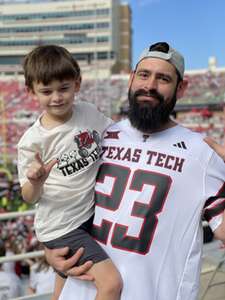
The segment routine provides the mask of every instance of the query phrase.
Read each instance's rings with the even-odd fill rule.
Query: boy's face
[[[80,82],[73,79],[67,79],[62,81],[56,80],[51,81],[49,84],[45,85],[40,82],[33,82],[33,91],[30,91],[39,102],[42,109],[46,112],[45,114],[50,122],[52,120],[60,119],[61,121],[66,120],[70,117],[72,112],[72,108],[74,101],[75,93],[79,91],[80,86]]]

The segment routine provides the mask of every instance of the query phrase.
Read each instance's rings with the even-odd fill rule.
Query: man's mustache
[[[138,90],[134,93],[134,97],[136,98],[138,96],[144,96],[156,98],[158,101],[159,99],[160,104],[162,102],[164,102],[164,98],[163,95],[159,94],[157,91],[153,90],[145,91],[147,90],[140,89]]]

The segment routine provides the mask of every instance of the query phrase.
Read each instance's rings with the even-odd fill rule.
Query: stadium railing
[[[17,298],[9,299],[12,300],[50,300],[51,298],[51,293],[47,294],[35,295],[29,295]]]
[[[21,254],[14,255],[5,257],[0,257],[0,263],[2,263],[12,261],[18,261],[30,258],[40,257],[44,255],[44,251],[40,250],[42,251],[37,251],[29,252]],[[35,214],[35,210],[28,210],[30,211],[18,212],[0,213],[0,221],[17,218],[17,217],[21,217]],[[11,300],[50,300],[51,298],[51,293],[46,293],[48,294],[34,295],[26,295],[21,297],[10,299]]]

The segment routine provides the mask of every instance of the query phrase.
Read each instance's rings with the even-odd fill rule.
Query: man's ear
[[[182,98],[188,86],[188,82],[187,78],[184,78],[183,80],[179,82],[177,89],[177,99]]]

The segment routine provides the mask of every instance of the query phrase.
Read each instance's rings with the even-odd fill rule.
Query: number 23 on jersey
[[[155,231],[158,223],[158,219],[157,215],[162,212],[172,181],[170,176],[163,174],[141,169],[137,169],[132,173],[129,167],[108,163],[103,163],[100,168],[97,179],[97,184],[99,184],[100,188],[96,190],[95,199],[96,205],[102,208],[113,212],[118,215],[117,222],[112,223],[112,220],[108,220],[103,217],[100,226],[96,225],[93,226],[92,234],[95,239],[104,244],[111,243],[112,247],[127,251],[135,252],[143,255],[149,252],[150,247],[153,240]],[[131,201],[128,196],[129,192],[133,191],[146,198],[145,203],[131,200],[133,201],[130,216],[141,219],[141,226],[138,235],[133,236],[128,234],[129,225],[123,224],[124,220],[120,222],[119,218],[122,201]],[[110,180],[114,182],[109,192],[103,185],[108,185]],[[153,189],[147,194],[143,192],[147,186],[151,186]],[[110,232],[112,234],[110,240],[108,240]]]

